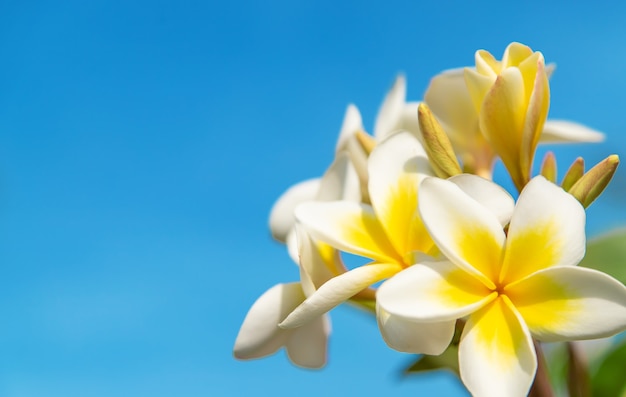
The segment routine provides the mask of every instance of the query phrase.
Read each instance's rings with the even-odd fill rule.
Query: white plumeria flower
[[[445,71],[432,78],[424,97],[424,101],[429,107],[442,125],[449,137],[455,151],[465,164],[478,171],[486,170],[490,172],[495,155],[479,128],[479,115],[473,103],[465,79],[465,68],[458,68]],[[574,122],[562,120],[547,120],[544,125],[539,139],[539,143],[598,142],[604,140],[604,134],[583,125]],[[552,69],[551,65],[546,65],[546,71],[550,74]],[[483,176],[489,176],[487,172],[483,172]]]
[[[329,316],[326,314],[297,329],[282,329],[277,326],[289,313],[304,301],[307,296],[311,296],[317,288],[331,278],[346,271],[337,253],[334,249],[321,250],[305,231],[298,228],[297,232],[300,263],[301,282],[297,283],[279,284],[266,291],[253,305],[246,316],[238,334],[233,351],[237,359],[253,359],[265,357],[273,354],[284,346],[291,362],[298,366],[306,368],[321,368],[327,363],[327,343],[331,329]]]
[[[598,338],[612,335],[626,328],[626,289],[620,282],[601,272],[576,266],[585,253],[585,211],[576,199],[539,175],[531,180],[521,193],[512,216],[507,235],[496,218],[449,181],[431,178],[421,184],[419,209],[425,224],[436,244],[449,260],[448,262],[424,263],[408,268],[383,284],[377,292],[378,304],[389,313],[417,322],[437,322],[468,318],[459,345],[459,359],[461,379],[474,396],[526,396],[531,386],[538,366],[532,336],[541,341],[561,341]]]
[[[298,327],[319,316],[373,284],[390,277],[415,263],[416,254],[434,253],[434,242],[428,234],[417,211],[419,183],[426,177],[432,174],[425,151],[415,136],[408,132],[398,132],[379,144],[369,156],[369,192],[372,205],[343,201],[321,203],[313,202],[300,205],[296,210],[296,217],[313,237],[343,251],[374,259],[371,263],[354,269],[331,279],[323,285],[281,323],[281,327],[288,328]],[[401,319],[379,310],[379,320],[385,339],[389,339],[388,343],[431,354],[439,354],[446,348],[454,330],[454,321],[412,327],[410,333],[402,332],[411,325]],[[470,194],[483,203],[489,203],[498,193],[493,191],[494,184],[475,176],[464,175],[454,181],[461,186],[469,186]],[[513,205],[500,205],[493,208],[502,220],[503,224],[507,224]],[[468,179],[475,181],[468,184]]]

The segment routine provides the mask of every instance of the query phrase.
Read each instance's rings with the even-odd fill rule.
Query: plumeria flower
[[[356,268],[331,279],[324,284],[281,323],[281,327],[292,328],[305,324],[373,284],[388,278],[414,264],[417,256],[425,254],[437,254],[437,250],[422,221],[417,209],[419,183],[432,172],[423,148],[415,136],[408,132],[398,132],[379,144],[370,155],[368,163],[369,178],[369,192],[372,205],[345,201],[305,203],[296,208],[296,217],[314,238],[340,250],[373,259],[371,263]],[[431,354],[439,354],[445,349],[454,330],[454,321],[412,327],[409,333],[402,331],[411,326],[400,318],[379,311],[384,337],[389,333],[392,340],[408,349],[425,351]],[[486,203],[493,199],[492,183],[475,176],[465,175],[454,180],[461,186],[470,186],[469,190],[481,201]],[[504,222],[508,222],[512,206],[501,205],[495,209]],[[468,179],[473,179],[475,183],[468,183]]]
[[[297,233],[301,282],[297,282],[277,285],[265,292],[253,305],[246,316],[238,334],[233,351],[235,357],[239,359],[253,359],[265,357],[273,354],[284,347],[291,362],[298,366],[306,368],[322,368],[327,362],[327,345],[331,329],[329,316],[325,314],[297,329],[284,329],[277,327],[279,323],[319,287],[331,278],[346,271],[337,252],[333,249],[323,250],[305,231],[298,228]]]
[[[465,167],[485,177],[490,178],[495,154],[488,142],[481,132],[479,125],[479,115],[474,105],[465,81],[465,68],[446,70],[438,75],[431,80],[424,97],[424,102],[428,105],[442,125],[449,136],[456,153],[460,156]],[[545,123],[539,139],[539,143],[597,142],[604,140],[604,134],[583,125],[569,121],[548,119]],[[546,72],[550,74],[551,65],[546,65]]]
[[[521,192],[506,234],[495,216],[449,181],[433,178],[426,179],[420,187],[419,210],[425,225],[439,248],[450,261],[445,262],[423,263],[410,267],[384,283],[377,292],[378,304],[388,312],[414,322],[436,322],[467,319],[459,345],[459,360],[461,379],[474,396],[526,396],[531,386],[538,365],[532,337],[542,341],[564,341],[605,337],[626,329],[626,289],[620,282],[601,272],[576,266],[585,253],[585,211],[576,199],[539,175],[531,180]]]

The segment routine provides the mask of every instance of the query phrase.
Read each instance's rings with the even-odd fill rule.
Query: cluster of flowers
[[[335,159],[322,178],[303,182],[288,189],[273,207],[269,222],[274,237],[287,245],[289,253],[300,268],[301,282],[275,285],[254,303],[243,323],[235,343],[234,356],[243,359],[264,357],[285,346],[290,361],[302,367],[315,368],[325,365],[327,340],[330,330],[327,311],[347,300],[374,307],[380,331],[389,347],[404,352],[439,355],[450,345],[456,330],[460,335],[458,356],[461,380],[475,396],[521,396],[529,393],[538,365],[535,341],[565,341],[606,337],[626,329],[626,287],[602,272],[576,266],[585,254],[585,208],[605,189],[618,164],[615,154],[585,172],[582,158],[572,163],[559,186],[556,182],[556,159],[548,153],[537,176],[532,176],[533,160],[538,142],[590,142],[602,140],[602,134],[576,123],[547,120],[550,98],[549,79],[552,68],[544,62],[543,55],[520,43],[511,43],[500,61],[484,50],[476,52],[474,67],[449,70],[432,78],[422,103],[407,103],[404,77],[399,77],[384,100],[371,135],[365,133],[359,112],[352,104],[348,107],[337,145]],[[519,193],[517,201],[491,178],[495,158],[500,158]],[[371,258],[370,263],[349,270],[342,261],[340,251]]]

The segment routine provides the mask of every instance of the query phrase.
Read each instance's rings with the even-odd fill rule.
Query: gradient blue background
[[[276,282],[297,281],[297,272],[282,246],[270,240],[266,218],[275,199],[291,184],[321,174],[330,162],[345,107],[352,101],[359,106],[370,131],[380,102],[398,72],[407,74],[410,100],[420,100],[431,76],[444,69],[472,64],[474,51],[482,47],[499,56],[510,41],[523,41],[559,65],[552,81],[551,117],[575,119],[608,133],[603,145],[556,147],[562,172],[579,153],[591,164],[625,149],[626,30],[624,6],[564,2],[519,2],[387,1],[378,3],[322,1],[205,2],[201,1],[0,1],[0,395],[13,397],[186,396],[272,395],[283,396],[419,395],[466,396],[460,385],[446,374],[400,379],[398,373],[411,357],[386,348],[371,317],[343,306],[332,312],[333,328],[329,365],[322,371],[304,371],[290,365],[282,352],[271,358],[249,362],[236,362],[230,353],[237,331],[251,303]],[[589,210],[588,230],[592,234],[626,223],[622,195],[626,182],[620,169],[610,191]]]

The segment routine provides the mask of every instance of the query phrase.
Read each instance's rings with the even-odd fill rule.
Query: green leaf
[[[566,382],[568,369],[568,352],[565,343],[551,343],[547,344],[543,344],[549,378],[555,392],[555,395],[560,396],[565,396],[567,388]]]
[[[605,397],[626,396],[626,378],[624,375],[624,363],[626,363],[626,343],[623,343],[606,356],[599,368],[592,378],[592,388],[594,397]]]
[[[442,354],[438,356],[424,355],[420,356],[416,361],[406,368],[403,372],[404,375],[407,375],[437,370],[448,370],[459,376],[458,353],[458,345],[452,343]]]
[[[612,276],[622,282],[626,284],[626,229],[618,229],[602,236],[590,240],[587,245],[587,251],[585,256],[579,265],[586,267],[602,271]]]

